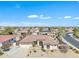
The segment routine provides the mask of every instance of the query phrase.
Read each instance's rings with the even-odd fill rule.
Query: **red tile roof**
[[[13,35],[1,35],[0,38],[0,42],[3,42],[8,40],[12,38],[15,38],[17,36]]]

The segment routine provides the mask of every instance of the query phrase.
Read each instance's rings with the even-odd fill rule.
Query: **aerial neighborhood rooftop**
[[[79,59],[79,1],[49,1],[44,1],[40,0],[42,1],[0,1],[0,58],[21,58],[40,57],[48,58],[49,57],[57,58],[61,57],[67,58],[67,57],[71,58],[78,57]]]
[[[43,51],[60,51],[62,53],[67,53],[69,49],[73,50],[78,53],[79,51],[79,47],[78,43],[79,45],[78,37],[75,36],[78,35],[74,32],[79,30],[77,29],[79,28],[71,27],[4,27],[3,26],[4,30],[1,30],[0,35],[0,48],[3,53],[4,53],[3,56],[6,52],[6,51],[8,52],[12,50],[14,48],[15,48],[17,49],[15,50],[19,50],[17,48],[20,48],[19,49],[23,48],[23,49],[25,48],[29,50],[30,49],[32,50],[36,48],[34,47],[39,48],[36,50],[41,49]],[[1,26],[0,30],[2,28]],[[28,53],[27,56],[29,56]]]

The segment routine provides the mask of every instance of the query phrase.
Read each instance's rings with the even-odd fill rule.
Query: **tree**
[[[42,31],[43,29],[43,27],[39,27],[39,31]]]
[[[66,31],[65,32],[65,27],[58,27],[60,35],[63,36],[65,35]]]
[[[13,34],[14,30],[14,28],[10,27],[6,27],[5,30],[0,33],[1,35],[12,34]]]
[[[73,35],[78,38],[79,38],[79,28],[75,28],[73,31]]]

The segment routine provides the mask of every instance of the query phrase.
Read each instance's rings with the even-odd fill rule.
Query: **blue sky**
[[[54,2],[56,1],[53,2],[49,1],[51,2],[46,1],[48,2],[43,1],[37,2],[32,1],[24,2],[20,1],[22,2],[10,2],[6,1],[8,2],[0,2],[0,26],[79,26],[79,3],[78,1],[66,2],[68,1],[64,2],[66,1],[62,2],[61,1],[59,2]]]

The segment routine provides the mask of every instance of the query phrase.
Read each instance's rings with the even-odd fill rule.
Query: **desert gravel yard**
[[[69,49],[70,50],[66,53],[62,53],[59,51],[52,51],[54,52],[48,51],[43,51],[38,47],[32,47],[28,49],[25,47],[12,47],[12,49],[10,49],[10,51],[5,52],[4,55],[0,56],[0,58],[29,58],[30,56],[30,58],[34,57],[38,57],[43,58],[41,57],[47,58],[51,58],[49,57],[56,58],[60,57],[63,58],[61,57],[69,58],[67,57],[71,58],[71,57],[75,58],[73,57],[78,58],[79,56],[79,54],[76,53]]]

